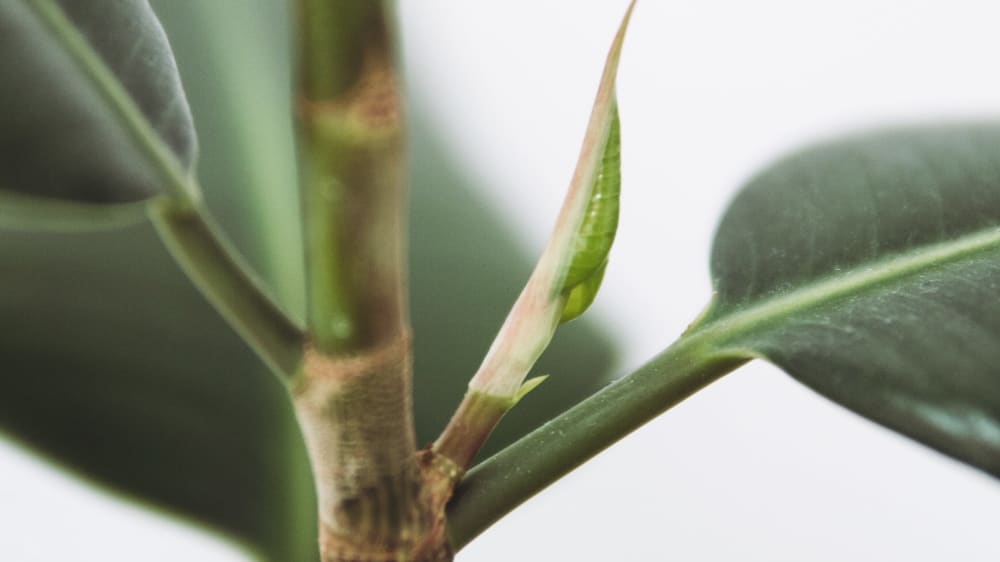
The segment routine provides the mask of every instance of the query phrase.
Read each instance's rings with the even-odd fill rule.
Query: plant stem
[[[694,333],[679,339],[676,343],[635,372],[613,383],[474,468],[457,486],[447,512],[449,539],[454,550],[458,550],[504,515],[550,484],[656,416],[746,362],[748,358],[716,354],[706,333]]]
[[[425,467],[417,455],[410,394],[412,357],[404,280],[404,155],[400,95],[384,6],[377,0],[297,0],[298,61],[295,106],[301,165],[308,320],[310,339],[302,369],[290,389],[312,464],[319,501],[321,555],[323,562],[372,561],[432,562],[451,558],[444,535],[444,501],[430,495],[424,479]]]
[[[213,223],[200,204],[161,196],[148,204],[148,212],[168,250],[200,291],[238,333],[275,373],[288,377],[295,373],[301,362],[304,334],[268,295],[262,285]]]
[[[410,560],[415,547],[427,534],[436,519],[424,502],[421,470],[415,451],[414,432],[410,412],[410,338],[403,339],[361,356],[338,358],[313,350],[307,351],[302,373],[290,390],[312,464],[318,497],[320,541],[323,562]]]
[[[433,453],[449,460],[461,472],[466,469],[501,419],[516,402],[512,399],[493,395],[469,389],[445,429],[432,446]]]
[[[398,86],[382,2],[370,0],[299,0],[297,4],[299,27],[299,75],[296,96],[296,111],[303,176],[303,204],[305,231],[308,322],[314,348],[331,355],[352,354],[394,340],[407,331],[403,265],[404,155]]]

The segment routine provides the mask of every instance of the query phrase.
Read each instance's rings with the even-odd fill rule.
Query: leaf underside
[[[717,299],[697,329],[720,331],[720,349],[766,358],[823,395],[860,414],[996,476],[1000,476],[1000,125],[987,124],[926,127],[874,133],[822,145],[791,156],[754,178],[732,203],[717,233],[711,263]]]
[[[100,82],[92,65],[87,65],[88,50],[110,71],[123,100],[137,108],[183,170],[191,170],[197,149],[192,119],[169,46],[161,26],[145,0],[90,0],[83,2],[68,0],[0,0],[0,73],[4,84],[0,91],[0,189],[23,196],[18,207],[0,206],[0,224],[26,226],[21,214],[27,212],[37,216],[42,227],[50,209],[55,223],[79,227],[91,218],[96,226],[108,217],[84,207],[76,218],[65,210],[74,203],[94,205],[141,201],[164,190],[163,180],[146,153],[141,150],[121,111],[121,99],[116,100]],[[52,13],[64,15],[74,30],[68,33],[51,24]],[[141,207],[120,207],[141,216]],[[29,202],[38,203],[37,208],[25,211]],[[83,38],[83,48],[73,40]]]

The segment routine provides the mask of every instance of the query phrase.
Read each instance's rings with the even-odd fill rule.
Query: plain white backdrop
[[[640,0],[625,46],[619,81],[623,144],[623,185],[621,226],[603,288],[589,317],[605,326],[621,350],[623,374],[668,345],[698,313],[709,297],[708,258],[712,234],[726,203],[747,176],[781,154],[812,140],[875,125],[954,118],[996,118],[1000,113],[999,33],[1000,7],[994,0],[757,0]],[[772,367],[753,363],[705,390],[626,439],[521,507],[464,550],[458,559],[478,562],[570,560],[617,561],[990,561],[1000,560],[1000,483],[878,427],[818,397]],[[453,0],[400,0],[401,31],[413,103],[432,114],[450,148],[466,163],[490,202],[504,211],[528,251],[539,252],[572,171],[605,53],[627,1],[515,0],[488,2]],[[0,560],[18,562],[67,560],[216,562],[246,560],[236,548],[187,527],[94,492],[7,446],[0,448]]]

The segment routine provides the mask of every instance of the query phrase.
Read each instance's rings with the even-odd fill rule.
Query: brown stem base
[[[428,544],[417,551],[405,552],[379,545],[358,542],[352,538],[336,534],[324,525],[320,532],[320,549],[322,562],[452,562],[453,555],[446,541],[440,542],[436,540],[434,545]]]
[[[330,356],[307,347],[302,369],[289,388],[313,469],[319,505],[320,547],[323,562],[447,562],[453,558],[446,539],[444,508],[456,480],[457,471],[442,470],[439,463],[429,462],[426,452],[416,452],[410,401],[410,339],[405,335],[363,353],[342,357]]]

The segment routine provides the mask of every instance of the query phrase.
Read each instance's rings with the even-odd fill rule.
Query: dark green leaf
[[[697,331],[713,332],[722,349],[767,358],[825,396],[861,414],[1000,477],[1000,127],[992,125],[935,127],[872,134],[816,147],[782,161],[754,179],[736,198],[719,229],[711,261],[718,298]]]
[[[196,155],[196,141],[191,117],[166,37],[146,0],[90,0],[83,2],[68,0],[0,0],[0,73],[5,87],[0,88],[0,190],[27,196],[19,208],[0,207],[0,224],[24,223],[20,214],[26,209],[44,219],[50,209],[56,225],[78,226],[90,219],[100,220],[104,216],[92,208],[102,204],[119,204],[143,200],[170,188],[170,174],[183,176],[190,171]],[[73,216],[70,202],[82,206],[79,216]],[[141,210],[140,206],[121,206],[121,210]]]
[[[4,366],[0,386],[0,429],[92,480],[208,525],[266,553],[272,560],[290,560],[290,530],[301,528],[313,549],[310,478],[294,421],[280,387],[169,260],[148,226],[125,233],[74,235],[5,235],[0,254],[0,276],[5,282],[0,296],[0,357]]]

